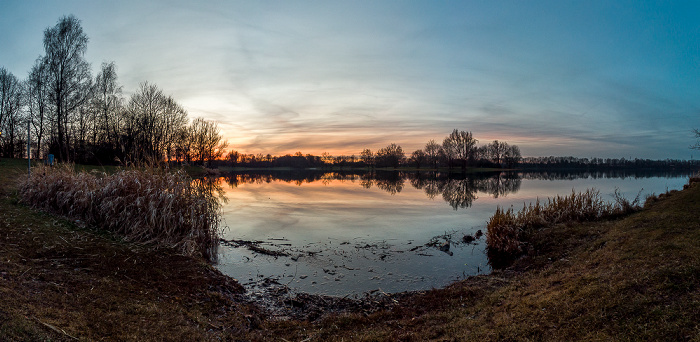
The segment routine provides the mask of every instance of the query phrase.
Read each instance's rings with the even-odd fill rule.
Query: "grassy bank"
[[[111,340],[154,341],[211,340],[221,336],[245,336],[252,326],[257,326],[258,309],[239,300],[242,286],[222,274],[202,260],[183,256],[175,250],[162,249],[158,251],[125,242],[111,233],[84,228],[67,219],[35,210],[18,203],[16,183],[26,177],[26,161],[2,159],[0,163],[0,299],[0,341],[36,341]]]
[[[215,259],[219,235],[219,205],[212,186],[200,179],[193,181],[183,170],[142,169],[119,170],[111,173],[76,171],[71,164],[53,167],[37,166],[30,176],[20,182],[18,196],[21,202],[37,208],[84,221],[88,226],[115,233],[129,241],[173,248],[185,255]]]
[[[515,212],[512,207],[508,209],[498,208],[487,224],[488,235],[487,242],[488,249],[490,254],[500,254],[516,256],[520,253],[527,252],[527,247],[532,244],[532,240],[536,235],[536,230],[546,227],[551,227],[557,224],[578,223],[590,221],[599,221],[630,214],[641,209],[639,197],[631,201],[625,198],[615,189],[615,202],[609,202],[603,199],[598,190],[589,189],[584,192],[577,193],[573,192],[568,196],[557,196],[553,198],[548,198],[546,203],[542,204],[539,199],[533,204],[525,205],[520,211]]]
[[[394,340],[411,341],[514,340],[531,341],[603,340],[636,341],[641,340],[700,341],[700,186],[696,184],[687,190],[671,193],[651,203],[642,211],[611,221],[556,225],[533,231],[531,251],[516,261],[511,268],[485,276],[473,277],[443,289],[394,297],[398,304],[391,309],[368,314],[354,313],[327,316],[314,322],[270,319],[255,307],[244,303],[240,296],[241,286],[203,262],[163,250],[156,253],[122,241],[112,235],[82,228],[65,219],[31,209],[18,203],[15,183],[26,174],[26,162],[3,159],[0,163],[0,299],[0,340],[127,340],[150,341],[174,340],[329,341],[371,341]]]

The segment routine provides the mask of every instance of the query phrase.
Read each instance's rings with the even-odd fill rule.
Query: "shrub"
[[[183,171],[168,172],[152,168],[141,170],[122,170],[113,174],[77,172],[67,165],[53,168],[45,167],[36,168],[28,179],[20,184],[19,195],[22,202],[35,207],[85,221],[89,225],[115,233],[129,241],[148,244],[158,247],[170,247],[185,255],[202,257],[211,261],[215,260],[220,230],[220,205],[215,195],[214,185],[203,180],[193,180]]]
[[[631,202],[623,197],[616,188],[614,195],[615,203],[609,203],[601,198],[599,191],[592,189],[588,189],[584,192],[576,193],[572,190],[572,194],[564,197],[558,196],[552,199],[548,199],[546,204],[542,205],[538,199],[535,204],[524,205],[523,209],[515,214],[512,208],[506,210],[498,207],[495,214],[490,219],[487,225],[487,245],[490,251],[515,255],[526,251],[530,238],[537,229],[561,223],[591,221],[626,214],[640,209],[639,202],[639,195]]]

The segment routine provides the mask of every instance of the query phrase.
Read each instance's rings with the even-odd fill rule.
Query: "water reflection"
[[[229,174],[223,178],[230,187],[237,187],[241,184],[260,184],[280,181],[300,185],[307,183],[319,182],[323,184],[336,180],[356,182],[365,189],[378,188],[392,195],[400,193],[408,182],[414,189],[423,190],[427,197],[431,199],[441,196],[454,210],[470,207],[477,198],[477,193],[482,192],[490,195],[495,198],[517,192],[521,185],[521,175],[513,172],[483,173],[473,174],[454,174],[434,172],[414,172],[410,173],[400,172],[377,172],[355,173],[327,172],[302,172],[298,171],[282,172],[269,171],[264,173],[257,172]]]
[[[679,173],[618,172],[614,173],[566,172],[529,173],[509,172],[462,174],[431,172],[340,172],[287,170],[250,172],[229,174],[221,180],[229,202],[224,208],[224,218],[228,227],[224,238],[233,241],[249,240],[264,248],[283,251],[290,256],[263,255],[238,246],[226,245],[221,247],[222,262],[217,266],[226,273],[242,281],[245,286],[253,288],[263,279],[273,278],[293,290],[344,296],[350,293],[358,294],[378,288],[390,292],[438,287],[465,276],[490,272],[490,268],[483,239],[460,244],[468,234],[472,238],[480,230],[485,231],[485,223],[497,207],[521,206],[537,199],[568,193],[573,189],[597,188],[606,193],[618,188],[633,196],[642,188],[651,193],[681,187],[685,181]]]
[[[422,190],[428,198],[433,199],[440,196],[455,210],[471,207],[479,192],[487,194],[494,198],[505,196],[516,193],[520,190],[523,179],[534,180],[614,179],[659,177],[664,178],[672,178],[688,175],[684,172],[644,170],[586,171],[515,172],[489,172],[466,174],[439,172],[399,172],[383,171],[361,172],[329,172],[317,170],[286,170],[282,171],[267,170],[228,174],[224,179],[231,187],[236,187],[240,184],[260,184],[278,181],[299,185],[319,182],[324,185],[332,181],[347,181],[356,182],[364,188],[369,189],[375,187],[393,195],[400,193],[408,183],[415,189]]]

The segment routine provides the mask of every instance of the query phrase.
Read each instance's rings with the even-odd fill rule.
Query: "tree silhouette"
[[[4,155],[11,158],[15,157],[18,145],[16,142],[19,133],[20,117],[20,110],[22,103],[23,90],[21,82],[11,73],[4,68],[0,68],[0,146]]]
[[[412,153],[410,159],[409,157],[409,162],[419,168],[426,163],[427,159],[427,157],[424,151],[422,150],[417,150]]]
[[[50,128],[48,125],[49,121],[49,103],[48,72],[45,58],[39,57],[35,62],[29,74],[26,84],[26,102],[29,118],[31,121],[36,139],[36,151],[35,158],[42,158],[42,149],[45,135]]]
[[[694,129],[693,132],[697,140],[695,144],[690,146],[691,149],[695,149],[700,150],[700,130],[696,129]]]
[[[370,166],[370,167],[374,165],[374,157],[372,151],[369,149],[364,149],[360,154],[360,160],[368,166]]]
[[[405,155],[401,147],[401,146],[392,143],[376,152],[376,163],[381,166],[388,166],[396,168],[405,160]]]
[[[439,160],[439,156],[441,152],[442,148],[438,143],[431,139],[426,145],[424,148],[425,153],[427,160],[427,162],[431,164],[433,168],[437,167],[437,164]]]
[[[471,132],[459,131],[456,128],[452,133],[443,140],[443,144],[442,146],[445,153],[449,160],[450,164],[457,159],[461,160],[462,166],[466,167],[469,162],[473,161],[476,150],[477,139],[474,139]]]
[[[70,159],[69,151],[70,135],[69,124],[71,117],[90,99],[92,82],[89,63],[83,58],[87,48],[88,38],[82,28],[78,19],[71,15],[62,17],[54,27],[48,28],[44,31],[44,40],[45,56],[50,88],[50,96],[54,111],[54,122],[57,132],[55,143],[60,161]]]

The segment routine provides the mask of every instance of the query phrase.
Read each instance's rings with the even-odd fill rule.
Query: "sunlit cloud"
[[[42,49],[42,33],[64,14],[76,14],[90,38],[87,57],[95,69],[104,61],[115,61],[127,97],[145,80],[158,85],[187,109],[190,115],[217,121],[232,149],[245,153],[281,154],[299,152],[309,153],[358,154],[364,148],[376,150],[394,141],[410,153],[432,139],[440,141],[454,129],[469,130],[482,144],[496,139],[519,145],[525,156],[557,155],[658,158],[690,158],[688,146],[694,142],[690,129],[700,126],[700,65],[699,5],[678,3],[637,6],[633,3],[507,2],[372,2],[218,1],[198,2],[124,1],[109,3],[74,0],[49,3],[34,1],[3,1],[0,5],[0,52],[0,65],[23,78]]]

